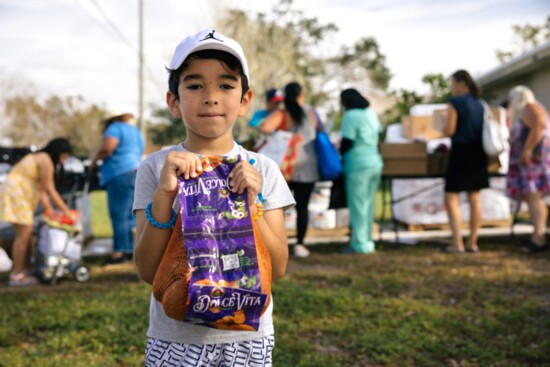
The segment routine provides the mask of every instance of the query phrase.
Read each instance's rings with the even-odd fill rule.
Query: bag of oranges
[[[242,194],[234,193],[229,190],[229,174],[240,158],[207,157],[202,159],[203,171],[198,177],[187,180],[180,179],[178,198],[181,210],[170,240],[153,282],[153,292],[155,299],[161,303],[167,316],[174,319],[214,328],[221,329],[254,331],[258,329],[260,317],[270,303],[271,283],[271,262],[269,254],[258,229],[249,212],[246,192]]]

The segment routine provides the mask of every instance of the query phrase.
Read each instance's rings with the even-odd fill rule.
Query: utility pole
[[[144,19],[143,8],[143,0],[139,0],[139,69],[138,73],[139,85],[139,104],[138,108],[139,112],[139,126],[146,142],[146,125],[144,117],[144,85],[143,87],[144,79],[144,62],[143,39],[143,28],[144,24],[143,19]]]

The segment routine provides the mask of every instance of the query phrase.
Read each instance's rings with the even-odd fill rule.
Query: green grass
[[[109,216],[107,202],[107,198],[106,191],[94,191],[90,193],[90,207],[92,215],[91,222],[93,235],[97,238],[107,238],[112,237],[112,228]]]
[[[291,259],[285,277],[273,286],[276,345],[274,356],[274,366],[321,366],[325,367],[356,366],[550,366],[550,252],[535,256],[521,253],[510,237],[484,238],[480,241],[481,253],[461,255],[440,254],[435,243],[423,243],[412,246],[381,243],[376,253],[369,255],[340,255],[341,244],[314,246],[311,257],[304,259]],[[93,270],[93,279],[83,285],[67,279],[54,287],[42,285],[25,289],[12,289],[5,286],[7,275],[0,273],[0,367],[43,366],[142,366],[147,327],[150,286],[138,280],[133,266],[129,264],[111,268],[100,268],[96,259],[87,259]]]

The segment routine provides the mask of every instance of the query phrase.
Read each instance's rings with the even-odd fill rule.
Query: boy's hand
[[[197,177],[200,172],[202,172],[202,165],[199,157],[195,154],[187,152],[170,152],[166,158],[160,174],[157,191],[167,194],[177,194],[178,188],[178,177],[181,176],[186,179]]]
[[[255,201],[261,189],[261,174],[248,162],[242,160],[233,168],[229,175],[229,189],[233,192],[241,194],[247,189],[247,194],[249,205],[252,205]]]

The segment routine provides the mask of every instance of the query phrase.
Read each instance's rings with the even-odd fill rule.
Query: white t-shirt
[[[211,344],[232,343],[261,338],[274,333],[272,316],[273,304],[273,296],[267,309],[261,317],[258,331],[253,332],[222,330],[205,327],[179,321],[167,317],[160,303],[151,294],[150,309],[150,321],[147,336],[166,341],[190,344]],[[230,158],[240,155],[242,159],[249,161],[252,157],[255,161],[253,165],[260,173],[262,177],[261,192],[263,196],[263,203],[264,211],[280,208],[286,209],[296,203],[278,167],[275,162],[261,154],[248,151],[241,146],[235,143],[232,149],[224,155]],[[181,144],[150,154],[141,164],[137,173],[133,211],[144,209],[152,201],[153,195],[157,187],[160,173],[168,153],[172,151],[189,152]],[[178,200],[174,200],[174,208],[179,209]]]

